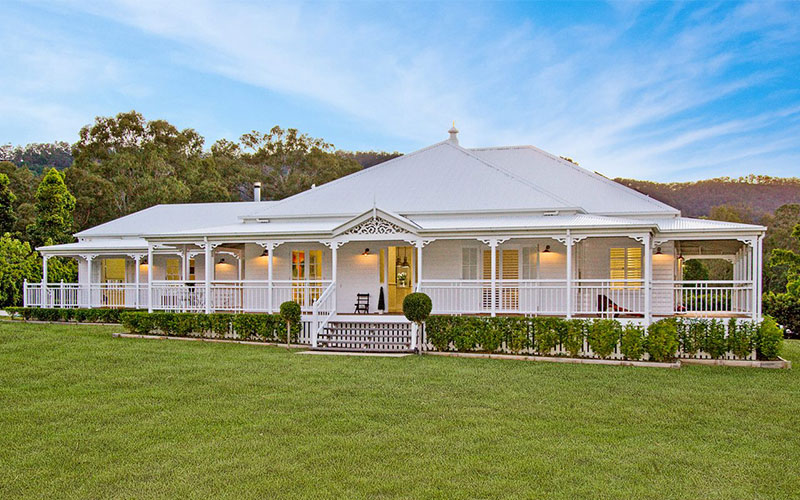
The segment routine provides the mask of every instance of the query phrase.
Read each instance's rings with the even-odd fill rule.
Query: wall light
[[[550,247],[551,249],[550,245],[546,245],[544,251],[543,249],[543,253],[549,253],[551,252]]]
[[[267,257],[269,254],[267,249],[264,249],[261,255],[263,257]]]
[[[370,254],[370,252],[369,248],[365,248],[364,253],[363,251],[362,255],[366,256]]]
[[[224,257],[220,259],[218,263],[219,264],[223,264],[225,263],[225,259]]]
[[[655,255],[662,255],[662,249],[659,245],[656,250]]]

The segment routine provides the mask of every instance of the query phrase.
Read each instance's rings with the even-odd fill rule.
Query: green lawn
[[[505,497],[566,498],[784,498],[800,496],[800,342],[785,342],[784,356],[798,364],[795,371],[686,366],[680,370],[578,365],[435,357],[369,358],[296,355],[281,348],[190,342],[111,338],[112,326],[52,326],[0,322],[0,498],[83,497],[207,497],[476,498]]]

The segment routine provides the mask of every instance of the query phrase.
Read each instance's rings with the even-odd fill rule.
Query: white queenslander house
[[[760,318],[763,227],[682,217],[679,210],[531,146],[468,149],[459,145],[455,127],[450,139],[278,201],[261,201],[257,185],[254,202],[158,205],[75,234],[78,242],[38,248],[45,260],[43,283],[25,283],[24,300],[27,307],[133,308],[160,311],[274,313],[285,300],[298,301],[304,314],[303,340],[316,346],[320,334],[335,324],[366,322],[374,327],[410,327],[402,315],[402,299],[413,291],[422,291],[432,298],[433,314],[553,316],[583,318],[617,317],[648,323],[663,317],[680,316]],[[734,264],[731,281],[683,281],[682,264],[687,259],[724,259]],[[53,256],[72,257],[79,261],[79,283],[47,283],[47,259]]]

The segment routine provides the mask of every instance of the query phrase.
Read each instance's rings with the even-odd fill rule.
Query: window
[[[126,268],[125,259],[121,258],[107,258],[102,260],[101,275],[101,281],[105,283],[121,283],[125,281],[126,277]]]
[[[196,259],[193,258],[189,259],[189,280],[194,281],[196,278],[196,265],[195,260]]]
[[[166,269],[165,280],[174,280],[176,281],[181,279],[181,259],[177,258],[166,258]]]
[[[462,279],[469,280],[474,280],[478,279],[478,248],[462,248]]]
[[[609,265],[610,267],[610,280],[638,280],[642,278],[642,250],[639,246],[629,248],[611,248]],[[612,286],[619,287],[625,286],[625,283],[621,281],[612,281]],[[630,287],[638,287],[639,284],[634,283],[626,285]]]

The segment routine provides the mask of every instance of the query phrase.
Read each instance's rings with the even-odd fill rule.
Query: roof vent
[[[453,124],[451,128],[448,132],[449,133],[449,137],[448,141],[454,144],[458,145],[459,143],[457,136],[459,132],[459,130],[455,127],[455,123],[453,120]]]
[[[254,192],[253,199],[256,203],[261,201],[261,183],[259,182],[255,182],[254,185]]]

